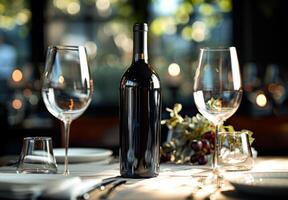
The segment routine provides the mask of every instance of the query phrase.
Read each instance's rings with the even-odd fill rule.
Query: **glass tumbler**
[[[56,160],[53,153],[52,139],[49,137],[26,137],[23,141],[22,151],[20,155],[19,161],[17,169],[17,173],[27,173],[48,174],[57,173],[57,167]]]
[[[220,170],[229,171],[243,171],[252,169],[254,165],[254,161],[252,155],[251,147],[249,142],[249,138],[247,132],[235,131],[233,132],[220,132],[218,137],[219,147],[219,166]]]

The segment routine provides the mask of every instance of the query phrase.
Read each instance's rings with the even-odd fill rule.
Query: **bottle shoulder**
[[[140,62],[142,63],[132,63],[132,64],[126,71],[123,75],[121,79],[121,87],[128,86],[137,86],[141,87],[156,88],[154,89],[160,88],[160,79],[158,75],[151,67],[148,63]]]

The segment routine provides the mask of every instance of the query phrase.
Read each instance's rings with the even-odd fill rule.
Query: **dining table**
[[[4,156],[0,158],[0,199],[91,199],[132,200],[193,200],[201,199],[205,200],[212,199],[218,200],[251,199],[265,199],[270,198],[283,199],[283,197],[288,197],[287,185],[288,175],[288,157],[279,157],[274,156],[264,157],[260,156],[254,159],[254,167],[248,171],[236,171],[222,172],[221,187],[212,186],[204,183],[205,177],[211,172],[211,168],[208,164],[203,166],[198,165],[167,163],[160,163],[160,172],[158,176],[153,178],[142,178],[134,179],[121,177],[119,170],[119,158],[111,157],[101,160],[85,162],[74,162],[69,164],[70,174],[68,177],[61,174],[63,170],[63,164],[58,163],[58,173],[45,175],[39,174],[17,174],[13,157]],[[233,184],[233,178],[237,177],[243,179],[251,178],[251,175],[259,174],[264,176],[272,173],[282,177],[284,182],[276,187],[272,187],[273,185],[250,184],[242,186]],[[98,186],[98,192],[94,187],[106,180],[123,180],[124,184],[120,184],[109,191],[104,198],[102,198],[105,191],[101,191]],[[30,183],[32,184],[17,184],[17,180],[23,183],[23,178],[25,183]],[[32,183],[36,180],[34,186]],[[89,193],[88,197],[84,195]],[[38,186],[45,185],[42,187]]]

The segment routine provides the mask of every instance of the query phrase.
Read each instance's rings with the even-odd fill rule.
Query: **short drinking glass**
[[[219,163],[220,170],[231,171],[240,171],[249,170],[253,168],[254,162],[248,134],[244,130],[244,132],[239,131],[235,131],[233,132],[221,132],[218,134],[219,148]]]
[[[17,173],[44,173],[46,174],[57,173],[57,167],[55,158],[53,152],[52,141],[50,137],[26,137],[23,141],[22,151],[21,152],[17,169]]]

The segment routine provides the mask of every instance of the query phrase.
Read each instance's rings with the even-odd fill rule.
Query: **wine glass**
[[[227,48],[204,48],[200,49],[199,61],[194,78],[194,90],[193,94],[195,103],[200,113],[215,125],[216,129],[216,133],[212,163],[213,175],[212,173],[213,180],[217,181],[217,186],[219,183],[219,173],[218,166],[219,150],[218,133],[223,122],[235,113],[239,106],[241,101],[242,95],[241,78],[236,50],[235,46]]]
[[[93,85],[90,75],[85,47],[81,46],[50,46],[48,49],[46,59],[44,75],[43,79],[42,94],[45,104],[48,110],[52,115],[61,120],[64,124],[65,155],[64,168],[64,175],[69,175],[68,162],[68,157],[69,135],[71,122],[82,114],[88,106],[91,100]]]

